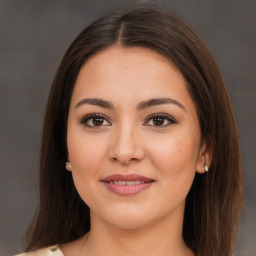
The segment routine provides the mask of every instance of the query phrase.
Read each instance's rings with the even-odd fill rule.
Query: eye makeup
[[[164,113],[154,113],[147,117],[143,124],[143,125],[148,126],[152,126],[160,128],[165,127],[167,127],[173,124],[177,123],[175,119],[169,115],[168,115]],[[81,124],[88,128],[99,128],[105,126],[111,126],[111,122],[104,115],[97,113],[92,113],[83,117],[80,121]]]

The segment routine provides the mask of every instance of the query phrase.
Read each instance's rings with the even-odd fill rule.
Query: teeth
[[[126,186],[137,185],[146,183],[144,181],[136,180],[134,181],[110,181],[109,183],[120,185]]]

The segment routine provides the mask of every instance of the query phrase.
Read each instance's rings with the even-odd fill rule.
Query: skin
[[[123,48],[115,45],[93,56],[83,65],[77,78],[71,100],[68,121],[67,140],[70,164],[67,169],[72,172],[74,182],[77,190],[81,197],[91,210],[91,231],[80,239],[60,247],[65,256],[78,255],[177,255],[194,255],[192,251],[187,248],[182,237],[182,229],[185,201],[196,172],[204,173],[204,163],[210,164],[210,155],[202,139],[196,109],[187,89],[185,80],[180,72],[171,61],[153,51],[142,48]],[[119,195],[107,189],[101,181],[105,177],[116,173],[127,174],[133,173],[145,176],[155,181],[150,187],[134,195],[129,196]],[[171,98],[180,104],[168,103],[151,106],[140,110],[136,109],[139,103],[156,98]],[[96,98],[111,102],[113,109],[81,102],[84,98]],[[100,125],[95,127],[92,119],[82,122],[88,114],[93,113],[101,114],[104,118]],[[155,122],[149,115],[163,113],[173,120],[160,119],[160,123]]]

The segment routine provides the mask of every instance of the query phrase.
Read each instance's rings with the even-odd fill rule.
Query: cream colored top
[[[58,245],[54,245],[56,246],[52,246],[40,249],[35,251],[23,253],[15,256],[64,256],[60,249],[59,249]]]

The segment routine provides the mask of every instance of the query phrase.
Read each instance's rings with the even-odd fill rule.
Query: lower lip
[[[153,183],[153,182],[154,181],[150,182],[134,185],[120,185],[112,183],[104,182],[103,182],[106,187],[111,191],[117,194],[121,195],[125,195],[129,196],[130,195],[134,195],[150,187]]]

